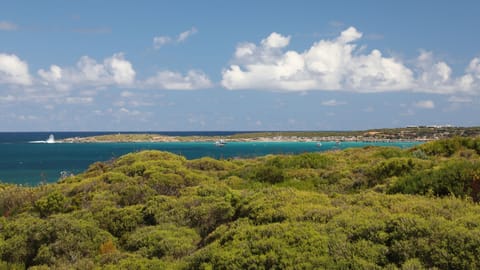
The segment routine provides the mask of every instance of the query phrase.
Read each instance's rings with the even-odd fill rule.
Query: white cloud
[[[199,31],[194,27],[192,27],[192,28],[183,32],[182,32],[175,38],[168,36],[158,36],[153,38],[153,46],[155,49],[159,49],[165,45],[167,44],[176,43],[181,43],[185,41],[191,36],[197,33]]]
[[[347,104],[346,102],[342,101],[338,101],[334,99],[330,99],[332,100],[323,101],[321,104],[324,106],[338,106]]]
[[[136,72],[129,61],[125,59],[123,53],[118,53],[103,60],[103,63],[98,63],[96,60],[86,56],[81,57],[75,67],[65,67],[63,68],[56,65],[53,65],[47,70],[40,69],[38,72],[41,82],[44,86],[57,88],[57,90],[66,91],[76,87],[84,87],[88,86],[95,87],[115,86],[122,87],[134,86]]]
[[[399,60],[383,56],[379,50],[373,50],[368,54],[361,54],[361,52],[353,42],[361,38],[362,34],[352,26],[341,33],[338,38],[331,40],[322,40],[312,45],[307,51],[299,52],[284,49],[290,43],[290,37],[281,35],[274,32],[261,42],[260,46],[250,43],[243,43],[237,46],[235,57],[231,66],[223,71],[222,85],[228,89],[265,89],[295,91],[316,90],[348,90],[360,92],[373,92],[409,89],[413,86],[413,73]]]
[[[353,27],[349,27],[348,29],[344,30],[338,38],[337,40],[342,43],[349,43],[359,39],[363,36],[363,34],[359,32]]]
[[[6,21],[0,21],[0,31],[14,31],[18,29],[18,26],[16,24]]]
[[[31,98],[43,91],[43,97],[68,96],[71,90],[76,89],[83,90],[79,93],[83,96],[92,96],[96,95],[97,90],[107,87],[134,88],[189,90],[208,88],[213,85],[207,75],[201,71],[191,70],[184,74],[167,70],[159,72],[156,75],[144,80],[136,80],[136,72],[130,62],[126,59],[122,53],[118,53],[106,58],[100,62],[88,56],[82,56],[74,66],[69,66],[63,67],[53,64],[47,69],[40,69],[37,71],[38,77],[33,80],[28,73],[28,65],[17,57],[13,55],[0,54],[0,83],[24,85],[32,85],[32,80],[36,87],[32,89],[35,94],[26,95]],[[73,104],[85,104],[92,102],[86,98],[72,98],[64,101]],[[133,93],[124,90],[121,94],[122,97],[132,97]],[[57,90],[53,93],[49,90]]]
[[[434,109],[435,107],[435,105],[433,101],[431,100],[422,100],[424,101],[419,101],[415,103],[414,104],[415,107],[425,109]]]
[[[266,48],[281,48],[285,47],[289,44],[290,40],[290,36],[286,37],[283,36],[275,32],[274,32],[267,37],[267,38],[261,41],[262,45]]]
[[[466,69],[464,75],[457,77],[453,77],[451,67],[446,63],[442,61],[434,61],[433,53],[422,51],[417,59],[417,67],[420,69],[417,80],[417,91],[441,94],[464,94],[471,95],[480,94],[480,58],[477,57],[472,59]]]
[[[192,28],[179,34],[177,38],[177,42],[183,42],[188,38],[193,35],[197,33],[199,31],[194,27],[192,27]]]
[[[357,41],[364,35],[352,26],[341,32],[337,38],[320,40],[304,51],[287,50],[290,40],[290,36],[285,36],[274,32],[257,44],[244,42],[237,45],[231,65],[222,72],[222,85],[228,89],[246,89],[290,91],[326,90],[360,92],[412,91],[440,94],[480,94],[480,58],[477,57],[471,60],[463,75],[454,78],[452,69],[446,62],[436,60],[432,52],[422,51],[414,62],[413,67],[409,67],[399,59],[383,55],[377,48],[365,53],[365,47],[357,47]]]
[[[455,87],[453,81],[451,77],[452,71],[450,67],[443,61],[435,62],[432,52],[421,51],[417,59],[417,67],[419,70],[417,78],[417,90],[424,92],[449,93],[455,91]]]
[[[182,90],[192,90],[197,89],[208,88],[212,86],[212,84],[210,80],[206,74],[200,71],[189,70],[186,75],[182,75],[181,73],[169,71],[159,71],[156,75],[145,80],[143,84],[144,88],[153,89]]]
[[[457,84],[461,87],[467,91],[472,91],[476,93],[480,93],[480,58],[476,57],[472,59],[468,66],[466,70],[466,74],[460,78],[458,80]]]
[[[122,54],[115,54],[115,55],[105,60],[104,64],[109,72],[113,78],[114,82],[118,85],[130,85],[134,82],[136,73],[133,68],[130,62],[125,60]]]
[[[29,73],[28,64],[20,59],[16,55],[10,54],[4,54],[0,53],[0,84],[24,85],[24,86],[32,84],[32,80]]]

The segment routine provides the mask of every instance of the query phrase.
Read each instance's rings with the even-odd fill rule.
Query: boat
[[[322,143],[321,142],[317,142],[316,145],[317,147],[321,147],[322,145]]]
[[[221,140],[217,140],[215,143],[215,146],[220,147],[222,147],[226,145],[226,143],[223,139],[219,139]]]

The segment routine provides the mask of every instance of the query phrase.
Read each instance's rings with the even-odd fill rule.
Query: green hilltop
[[[109,162],[95,162],[84,173],[62,179],[56,183],[29,187],[6,184],[0,185],[0,269],[273,269],[480,269],[480,138],[457,138],[438,140],[405,150],[388,147],[369,147],[322,153],[308,153],[297,155],[272,155],[251,159],[218,160],[210,158],[191,160],[167,152],[149,151],[128,154]]]

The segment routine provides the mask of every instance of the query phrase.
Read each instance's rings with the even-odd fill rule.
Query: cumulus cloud
[[[476,57],[477,58],[472,59],[469,65],[466,70],[466,74],[459,79],[458,78],[458,83],[460,86],[468,91],[474,91],[478,93],[480,93],[480,58]]]
[[[475,94],[480,94],[480,58],[476,57],[471,60],[463,75],[458,77],[453,77],[451,67],[446,63],[442,61],[435,61],[432,53],[422,51],[417,60],[417,66],[420,70],[417,82],[418,87],[418,91],[442,94],[455,94],[457,93],[470,95]]]
[[[290,41],[290,36],[286,37],[283,36],[275,32],[269,35],[269,36],[261,42],[265,49],[266,48],[271,48],[273,49],[278,48],[282,48],[288,45]]]
[[[321,40],[313,44],[308,50],[301,52],[290,50],[285,50],[290,41],[290,37],[276,33],[272,33],[258,45],[251,43],[243,43],[237,46],[232,65],[223,71],[222,85],[228,89],[267,89],[297,91],[314,90],[349,90],[361,92],[375,92],[407,89],[413,86],[413,73],[401,61],[394,58],[383,56],[379,50],[373,50],[368,54],[362,54],[354,42],[361,38],[363,34],[353,27],[349,27],[334,40]]]
[[[421,51],[411,68],[407,66],[402,60],[384,55],[380,50],[376,49],[367,52],[356,44],[364,35],[353,27],[349,27],[333,39],[323,39],[315,43],[305,51],[287,50],[291,38],[274,32],[257,44],[246,42],[237,45],[231,65],[222,71],[222,85],[228,89],[248,89],[290,91],[325,90],[365,92],[410,91],[443,94],[463,93],[468,94],[480,94],[480,58],[473,58],[462,76],[454,77],[452,69],[445,61],[437,61],[431,52]]]
[[[16,24],[6,21],[0,21],[0,31],[14,31],[18,29],[18,26]]]
[[[75,87],[83,87],[87,86],[96,87],[117,86],[122,87],[133,86],[136,73],[131,63],[125,59],[123,53],[118,53],[103,60],[103,62],[99,63],[94,59],[87,56],[82,56],[74,67],[60,67],[52,64],[48,70],[40,69],[38,72],[41,82],[44,86],[53,87],[59,90],[67,91]]]
[[[169,71],[159,71],[156,75],[146,79],[143,84],[144,88],[153,89],[180,90],[192,90],[197,89],[208,88],[212,86],[212,83],[206,74],[200,71],[191,70],[185,75],[177,72]]]
[[[28,86],[34,84],[38,90],[56,90],[56,94],[62,93],[63,96],[68,96],[72,89],[80,89],[89,96],[95,95],[97,89],[101,89],[106,87],[133,88],[163,89],[172,90],[190,90],[208,88],[213,85],[209,78],[204,72],[196,70],[191,70],[184,74],[167,70],[161,71],[153,76],[143,80],[136,80],[136,73],[130,61],[126,60],[124,54],[120,53],[116,53],[102,61],[98,61],[88,56],[82,56],[75,65],[62,67],[54,64],[47,69],[40,69],[36,72],[38,76],[32,79],[29,73],[27,63],[21,60],[15,55],[0,54],[0,83],[7,84]],[[80,99],[74,98],[66,101],[68,103],[75,104],[80,103],[82,104],[91,103],[92,100],[85,98]],[[126,97],[133,94],[125,90],[121,95]],[[55,95],[52,91],[48,95]],[[84,89],[88,89],[87,93]]]
[[[451,77],[452,71],[450,67],[443,61],[435,62],[432,52],[421,51],[417,59],[417,68],[419,69],[417,81],[417,89],[424,92],[435,92],[448,93],[454,91],[455,87],[453,81]]]
[[[198,31],[194,26],[190,29],[180,33],[177,37],[163,36],[158,36],[153,38],[153,46],[155,49],[159,49],[162,47],[167,44],[174,43],[180,43],[185,41],[191,36],[197,33]]]
[[[30,75],[28,66],[27,62],[23,61],[15,55],[11,54],[6,54],[0,53],[0,84],[4,84],[21,85],[26,86],[32,84],[32,80]]]
[[[425,109],[434,109],[435,107],[435,105],[433,101],[431,100],[423,100],[415,103],[414,104],[415,107]]]

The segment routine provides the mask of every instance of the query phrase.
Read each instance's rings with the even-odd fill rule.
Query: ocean
[[[210,142],[182,142],[150,143],[58,143],[50,144],[29,142],[45,140],[53,133],[56,139],[79,137],[118,133],[120,132],[24,132],[17,133],[5,132],[0,134],[0,181],[6,183],[12,183],[28,185],[36,185],[40,183],[56,182],[62,172],[77,174],[83,172],[91,164],[97,161],[107,161],[128,153],[151,149],[166,151],[185,156],[188,160],[207,156],[217,158],[233,158],[240,157],[247,158],[272,154],[292,154],[308,152],[318,152],[336,149],[343,149],[353,147],[361,147],[369,145],[384,146],[396,146],[404,148],[415,146],[418,142],[393,142],[389,143],[381,142],[372,143],[358,142],[342,142],[339,146],[334,142],[322,142],[321,147],[314,142],[230,142],[221,148]],[[125,133],[151,133],[175,136],[226,136],[240,133],[238,132],[215,132],[121,132]]]

